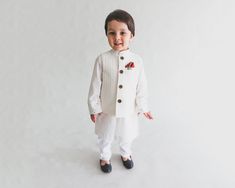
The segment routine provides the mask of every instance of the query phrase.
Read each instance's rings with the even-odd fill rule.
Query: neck
[[[128,48],[124,50],[119,50],[121,51],[112,49],[110,50],[113,51],[115,53],[123,53],[129,51],[129,48]]]

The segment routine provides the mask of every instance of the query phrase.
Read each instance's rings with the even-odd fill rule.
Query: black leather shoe
[[[124,166],[126,169],[130,169],[133,168],[134,164],[132,159],[130,155],[130,159],[128,159],[125,161],[124,162],[122,155],[121,158]]]
[[[100,164],[101,170],[105,173],[110,173],[112,171],[112,167],[111,163],[103,165],[101,165],[101,161],[100,159]]]

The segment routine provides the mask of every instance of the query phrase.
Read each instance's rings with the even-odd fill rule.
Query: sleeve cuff
[[[90,114],[97,114],[102,112],[102,111],[101,107],[99,107],[95,109],[90,109]]]

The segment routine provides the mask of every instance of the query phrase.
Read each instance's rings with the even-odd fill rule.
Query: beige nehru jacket
[[[96,114],[102,112],[113,116],[120,117],[126,117],[135,114],[139,112],[148,112],[147,97],[147,83],[143,65],[142,60],[139,56],[133,53],[128,50],[120,52],[110,50],[98,56],[95,63],[90,85],[88,97],[88,105],[90,114]],[[134,63],[134,67],[124,67],[130,62]]]

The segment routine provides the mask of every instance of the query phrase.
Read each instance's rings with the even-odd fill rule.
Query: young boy
[[[91,119],[95,124],[95,132],[98,136],[98,143],[100,151],[100,167],[103,172],[108,173],[112,171],[112,168],[110,160],[111,156],[111,145],[114,137],[119,139],[120,151],[122,163],[127,169],[131,169],[134,164],[131,155],[131,145],[134,139],[138,134],[138,114],[143,113],[146,118],[153,119],[147,104],[147,84],[142,61],[140,57],[129,50],[129,44],[135,34],[135,27],[133,18],[130,14],[123,10],[115,10],[108,15],[105,21],[105,31],[109,44],[112,49],[98,56],[96,60],[91,81],[88,98],[88,103]]]

